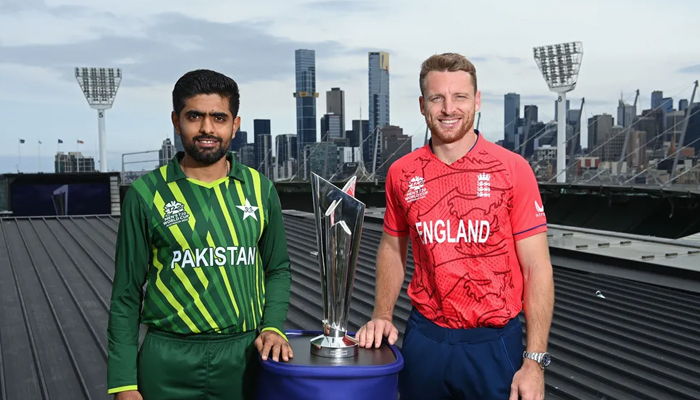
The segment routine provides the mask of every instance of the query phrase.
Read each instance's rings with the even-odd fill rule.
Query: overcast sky
[[[521,94],[521,105],[538,104],[540,121],[553,120],[555,95],[548,91],[532,57],[532,47],[569,41],[583,41],[584,55],[577,89],[569,94],[572,108],[578,108],[582,97],[586,97],[585,119],[604,112],[616,115],[616,103],[621,95],[631,104],[636,89],[640,89],[639,110],[650,107],[651,90],[662,90],[675,101],[690,97],[694,80],[700,78],[700,31],[700,0],[590,0],[579,2],[546,0],[473,2],[461,1],[305,1],[283,0],[248,1],[134,0],[105,1],[83,0],[0,0],[0,135],[6,145],[0,147],[0,172],[17,171],[19,137],[27,140],[20,150],[22,171],[52,171],[57,139],[63,140],[62,151],[75,151],[78,138],[85,141],[80,150],[89,155],[98,155],[97,113],[89,107],[72,73],[75,66],[122,67],[124,77],[113,107],[106,115],[109,169],[121,169],[121,153],[158,149],[165,138],[173,136],[170,119],[172,86],[183,73],[196,68],[215,69],[232,77],[240,84],[242,128],[252,137],[252,119],[271,118],[273,134],[296,133],[294,91],[294,49],[302,48],[316,49],[318,119],[325,113],[325,92],[334,86],[345,90],[347,121],[367,116],[367,51],[390,52],[391,122],[414,137],[414,148],[422,143],[425,125],[418,108],[418,75],[421,62],[432,54],[449,51],[463,54],[475,62],[483,101],[481,129],[489,140],[496,141],[503,137],[503,95],[511,91]],[[133,164],[132,169],[151,168],[151,164]],[[37,159],[41,139],[41,160]]]

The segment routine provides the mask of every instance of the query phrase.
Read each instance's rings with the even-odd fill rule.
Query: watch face
[[[545,353],[542,360],[542,365],[545,367],[549,366],[551,362],[551,358],[549,354],[550,353]]]

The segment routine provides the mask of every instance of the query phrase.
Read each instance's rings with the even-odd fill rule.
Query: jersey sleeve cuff
[[[408,235],[408,229],[402,230],[396,230],[392,228],[390,228],[386,223],[382,225],[385,232],[392,236],[400,237]]]
[[[513,234],[514,240],[517,241],[530,237],[543,232],[546,232],[548,229],[547,223],[542,223],[544,224],[537,225],[533,227],[517,232]]]
[[[280,335],[281,336],[288,342],[288,339],[286,335],[278,329],[273,327],[266,327],[261,330],[261,333],[267,331],[272,331]]]
[[[115,394],[120,392],[129,391],[137,391],[139,386],[135,385],[127,385],[129,386],[124,386],[113,388],[108,390],[108,395]]]

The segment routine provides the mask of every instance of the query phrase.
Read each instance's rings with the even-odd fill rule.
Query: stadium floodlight
[[[571,42],[537,47],[533,49],[535,61],[551,91],[558,93],[557,108],[557,182],[566,183],[566,93],[573,90],[576,86],[579,71],[583,54],[583,47],[581,42]]]
[[[75,68],[75,76],[91,108],[96,109],[98,113],[99,145],[100,157],[100,172],[107,172],[106,141],[105,114],[105,110],[111,108],[117,93],[122,77],[121,69],[109,68]]]

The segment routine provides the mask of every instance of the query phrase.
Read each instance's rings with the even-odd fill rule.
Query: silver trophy
[[[365,205],[354,197],[356,177],[352,177],[342,190],[316,174],[312,173],[311,187],[316,226],[318,257],[320,267],[324,334],[311,339],[311,353],[319,356],[332,358],[353,357],[358,353],[358,344],[356,340],[347,335],[347,326],[363,223],[364,221]]]

